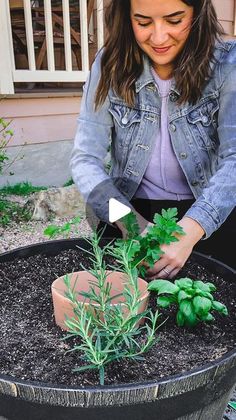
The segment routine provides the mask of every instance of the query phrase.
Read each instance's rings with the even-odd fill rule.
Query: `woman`
[[[112,0],[106,14],[106,21],[108,34],[104,49],[97,55],[85,87],[71,162],[73,178],[78,188],[101,220],[108,222],[108,202],[112,197],[134,208],[139,215],[140,226],[151,221],[155,212],[160,212],[162,208],[177,207],[179,221],[186,235],[178,236],[179,241],[162,247],[163,255],[148,272],[150,278],[173,278],[185,263],[193,249],[209,254],[236,268],[234,247],[230,246],[230,238],[236,238],[236,126],[236,44],[232,41],[224,42],[220,39],[222,32],[217,20],[215,11],[210,0]],[[104,161],[111,139],[111,170],[109,176],[104,167]],[[105,236],[118,236],[119,229],[108,225]],[[121,223],[116,223],[125,236]]]

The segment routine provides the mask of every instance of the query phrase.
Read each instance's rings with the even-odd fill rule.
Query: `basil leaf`
[[[202,314],[206,314],[211,310],[212,304],[211,300],[208,300],[210,299],[204,297],[196,296],[193,300],[193,305],[196,313],[200,315]]]
[[[185,322],[185,318],[182,312],[179,310],[177,313],[176,318],[176,322],[178,326],[184,326]]]
[[[162,308],[166,308],[170,306],[174,301],[172,297],[162,296],[157,298],[157,305],[161,306]]]
[[[191,316],[192,312],[194,312],[193,306],[191,301],[189,299],[185,299],[180,302],[179,307],[182,313],[184,314],[185,318],[187,318]]]
[[[212,309],[213,309],[225,315],[228,315],[228,311],[226,306],[223,304],[217,301],[213,301],[212,304]]]
[[[211,285],[210,287],[209,283],[205,283],[201,281],[196,280],[194,283],[194,287],[195,289],[199,289],[206,292],[211,292],[212,290]]]
[[[192,297],[192,295],[187,293],[183,290],[180,290],[178,294],[178,302],[180,303],[182,300],[187,299],[191,299]]]
[[[163,279],[158,280],[154,280],[148,284],[148,290],[158,292],[158,294],[162,294],[167,293],[172,294],[176,294],[179,290],[178,286],[177,286],[173,283],[167,280],[161,280]]]
[[[182,279],[175,280],[175,284],[181,289],[192,288],[193,282],[191,279],[187,278],[180,278]]]

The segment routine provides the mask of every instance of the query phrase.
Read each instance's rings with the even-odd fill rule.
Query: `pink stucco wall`
[[[0,115],[8,120],[12,120],[11,128],[14,132],[14,136],[10,146],[18,146],[26,143],[31,144],[43,143],[64,140],[70,140],[74,137],[76,126],[76,121],[80,108],[81,96],[73,96],[71,97],[18,98],[4,99],[0,102]]]

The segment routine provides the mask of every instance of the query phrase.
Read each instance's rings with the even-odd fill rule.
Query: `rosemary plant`
[[[67,287],[66,297],[74,304],[74,317],[66,319],[65,323],[68,329],[68,333],[65,338],[78,337],[78,342],[70,351],[78,351],[81,359],[85,362],[84,366],[75,368],[74,371],[82,371],[90,369],[97,369],[99,372],[100,384],[104,386],[105,374],[105,368],[109,363],[126,358],[142,360],[142,354],[148,350],[155,343],[156,339],[155,333],[157,328],[158,311],[154,315],[149,309],[142,313],[138,313],[139,301],[141,297],[138,287],[138,274],[137,269],[132,267],[130,261],[131,244],[124,243],[117,249],[110,244],[101,250],[99,243],[100,237],[95,233],[91,240],[86,240],[92,245],[92,251],[87,251],[90,255],[91,269],[87,271],[93,275],[97,280],[91,281],[89,291],[79,293],[85,298],[81,301],[78,301],[78,297],[71,285],[69,275],[65,276],[65,283]],[[109,255],[117,261],[124,277],[125,286],[122,295],[125,301],[121,304],[112,305],[113,301],[116,296],[111,296],[112,283],[107,283],[107,270],[112,269],[117,270],[117,266],[107,266],[104,260],[104,255]],[[147,322],[142,326],[138,325],[138,321],[145,317]],[[89,301],[89,306],[85,305],[85,299]],[[138,339],[143,332],[142,341]],[[124,309],[129,310],[125,313]]]

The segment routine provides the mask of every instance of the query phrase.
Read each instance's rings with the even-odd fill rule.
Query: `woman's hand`
[[[162,245],[161,248],[164,253],[151,269],[148,268],[147,275],[150,280],[157,278],[171,278],[175,277],[180,270],[182,268],[192,252],[194,245],[201,239],[205,232],[201,226],[194,220],[188,217],[184,217],[177,223],[184,229],[185,235],[176,234],[176,236],[179,240],[168,245]]]

